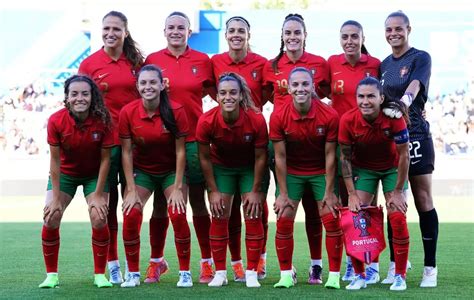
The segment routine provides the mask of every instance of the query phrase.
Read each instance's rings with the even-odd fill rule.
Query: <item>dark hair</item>
[[[226,23],[226,31],[228,28],[228,26],[231,21],[239,21],[245,23],[247,27],[250,32],[250,25],[248,21],[243,17],[239,16],[234,16],[230,18],[226,21],[225,25]]]
[[[347,21],[343,23],[340,29],[341,31],[343,27],[348,26],[353,26],[358,27],[361,32],[363,36],[363,29],[362,25],[358,22],[354,20],[347,20]],[[366,55],[370,53],[368,51],[364,44],[362,44],[361,51],[361,53],[366,54]]]
[[[117,11],[111,11],[105,15],[102,20],[110,16],[116,17],[120,18],[124,25],[127,36],[124,41],[123,50],[126,57],[132,64],[134,68],[138,68],[142,65],[144,61],[144,57],[136,42],[133,39],[128,29],[128,20],[126,16],[122,13]]]
[[[410,26],[410,22],[408,17],[402,10],[398,10],[398,11],[390,13],[386,19],[385,22],[390,18],[395,17],[399,17],[403,19],[404,23],[408,26]]]
[[[185,19],[186,19],[188,26],[189,29],[191,24],[189,17],[185,14],[185,13],[177,11],[175,11],[171,13],[166,17],[165,22],[166,24],[166,22],[170,17],[175,16],[179,16],[184,18]]]
[[[238,73],[230,72],[225,72],[220,75],[218,81],[217,85],[225,81],[232,81],[237,82],[238,85],[242,96],[242,100],[240,104],[244,109],[245,110],[251,109],[256,112],[259,113],[260,111],[255,105],[252,99],[250,90],[244,78],[237,74]]]
[[[292,69],[288,77],[288,85],[290,81],[290,80],[294,73],[301,72],[307,73],[310,76],[312,85],[314,86],[314,82],[313,73],[308,69],[304,67],[296,67]],[[319,98],[319,97],[315,91],[313,91],[312,94],[312,98],[320,99]]]
[[[398,99],[389,99],[385,98],[381,105],[381,109],[386,108],[388,108],[395,109],[401,112],[408,126],[410,122],[408,111],[408,107],[402,102]],[[364,85],[375,86],[380,93],[380,95],[384,95],[383,92],[383,87],[378,79],[375,78],[370,76],[367,76],[360,81],[357,86],[356,91],[358,90],[360,86]]]
[[[303,26],[304,32],[306,32],[306,28],[304,20],[302,16],[298,14],[288,14],[285,18],[284,23],[283,21],[282,29],[285,24],[289,21],[295,21],[299,23]],[[282,31],[281,38],[281,43],[280,50],[279,54],[275,57],[272,63],[272,68],[276,74],[277,71],[278,73],[278,61],[280,60],[284,53],[284,46],[283,33]],[[304,51],[306,45],[306,41],[304,41],[303,44],[303,49]]]
[[[176,120],[172,111],[170,101],[165,88],[160,93],[159,98],[160,96],[159,108],[160,116],[167,130],[169,130],[176,138],[180,137],[180,132],[179,134],[177,123],[176,125]],[[161,69],[155,65],[149,64],[142,67],[139,72],[137,78],[138,79],[141,73],[145,71],[151,71],[157,73],[161,83],[163,83],[163,77]]]
[[[103,98],[99,89],[94,81],[86,75],[77,74],[70,77],[65,81],[64,86],[64,92],[65,96],[64,103],[70,114],[78,124],[82,122],[73,114],[71,110],[70,105],[67,100],[68,100],[70,85],[75,82],[86,82],[90,86],[91,92],[91,103],[89,109],[89,115],[95,117],[99,118],[106,127],[110,128],[112,124],[111,117],[109,112],[104,103]]]

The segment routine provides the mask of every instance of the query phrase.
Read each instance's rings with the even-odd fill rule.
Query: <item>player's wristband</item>
[[[403,95],[403,97],[399,100],[402,102],[409,108],[413,101],[413,94],[408,92]]]

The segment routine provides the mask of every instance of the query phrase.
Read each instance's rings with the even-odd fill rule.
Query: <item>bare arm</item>
[[[325,142],[325,159],[326,179],[326,183],[325,194],[323,200],[324,205],[328,206],[329,210],[330,210],[334,217],[337,217],[337,206],[339,205],[338,200],[334,192],[334,188],[336,173],[336,142]]]
[[[175,181],[173,187],[168,203],[172,208],[173,214],[176,209],[180,213],[184,213],[186,210],[186,202],[183,193],[183,180],[185,168],[186,160],[185,137],[180,137],[175,140],[176,156],[176,166]]]
[[[287,174],[286,151],[285,141],[277,141],[273,143],[275,154],[275,163],[276,175],[280,192],[279,196],[275,200],[274,207],[274,211],[277,215],[277,218],[280,218],[288,207],[291,209],[295,209],[295,206],[289,198],[288,195],[287,182],[286,178]]]
[[[132,144],[131,139],[126,138],[126,139],[121,138],[122,152],[122,164],[126,180],[126,194],[122,204],[123,213],[128,215],[132,208],[137,204],[141,206],[141,202],[137,193],[133,173],[133,167]]]
[[[407,204],[405,195],[403,189],[405,183],[408,179],[409,157],[409,142],[401,144],[397,144],[396,147],[399,157],[397,172],[397,179],[394,191],[391,194],[390,199],[386,204],[393,209],[406,213],[407,209]]]
[[[360,210],[360,200],[356,192],[355,187],[353,181],[352,166],[351,162],[352,154],[352,146],[350,145],[340,144],[341,154],[340,160],[341,160],[342,175],[345,183],[349,198],[348,201],[349,202],[348,206],[351,211],[356,211]]]
[[[212,164],[210,156],[210,148],[209,144],[203,144],[199,143],[199,157],[202,171],[206,181],[209,192],[209,200],[210,208],[211,212],[214,217],[220,217],[224,215],[224,205],[223,198],[217,187],[217,185],[214,177]]]
[[[108,175],[110,167],[111,148],[101,148],[101,160],[99,170],[98,178],[95,192],[91,196],[91,200],[90,198],[89,205],[90,209],[95,208],[99,215],[100,219],[104,220],[107,218],[108,210],[108,203],[106,198],[104,198],[104,190]]]
[[[60,202],[60,146],[50,146],[50,176],[51,180],[53,197],[51,202],[46,204],[43,211],[43,218],[46,223],[50,220],[55,213],[62,210],[62,206]]]

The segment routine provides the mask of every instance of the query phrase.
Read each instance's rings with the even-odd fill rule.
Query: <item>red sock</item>
[[[317,203],[312,194],[312,192],[305,191],[302,199],[302,203],[305,213],[305,225],[308,242],[310,253],[311,259],[322,259],[322,226],[318,208]]]
[[[268,220],[269,212],[267,203],[266,198],[263,204],[263,207],[262,218],[261,218],[263,226],[264,236],[263,244],[262,245],[262,249],[261,254],[266,253],[266,245],[268,237]]]
[[[109,240],[110,236],[108,226],[106,225],[101,228],[92,228],[92,245],[94,261],[94,274],[105,274],[105,269],[107,262],[107,256],[109,245]]]
[[[43,225],[42,232],[42,241],[43,255],[46,267],[46,273],[58,273],[58,257],[60,244],[60,240],[59,227],[54,229],[53,228],[49,228]]]
[[[408,258],[409,248],[409,234],[406,219],[406,215],[402,213],[397,211],[388,215],[393,234],[392,240],[394,249],[395,269],[395,273],[404,276],[406,275],[406,267]]]
[[[107,222],[109,230],[110,239],[107,260],[112,261],[118,260],[118,226],[117,213],[118,195],[118,191],[117,186],[113,187],[111,185],[110,189],[109,200],[109,208],[107,218]]]
[[[179,266],[179,271],[190,271],[190,230],[187,221],[186,217],[186,213],[181,213],[179,215],[176,211],[173,215],[171,208],[168,208],[168,213],[170,217],[174,231],[175,243],[178,258]]]
[[[328,257],[329,267],[329,271],[334,272],[339,272],[341,264],[343,248],[343,234],[341,226],[339,217],[336,218],[335,219],[331,212],[321,217],[324,226],[326,231],[326,246]]]
[[[216,271],[226,270],[226,259],[228,239],[228,224],[229,220],[226,218],[221,219],[217,218],[212,218],[212,221],[210,231],[210,236],[209,238],[212,251],[212,255],[216,267]]]
[[[280,267],[280,270],[292,270],[292,258],[294,246],[293,234],[294,226],[294,220],[290,218],[280,217],[277,221],[277,227],[276,231],[275,242],[276,250]]]
[[[365,273],[364,262],[360,261],[356,258],[352,256],[351,255],[351,260],[353,268],[354,268],[354,272],[357,274],[363,274]]]
[[[231,261],[237,261],[241,260],[241,227],[242,229],[241,212],[240,208],[241,206],[241,198],[240,194],[235,194],[234,196],[231,213],[229,220],[229,249],[231,256]]]
[[[256,219],[246,219],[245,222],[246,227],[245,234],[246,245],[247,261],[247,270],[252,270],[256,271],[260,257],[264,235],[263,226],[262,222],[260,218]]]
[[[200,248],[201,252],[201,258],[206,259],[211,258],[211,248],[210,244],[209,237],[211,222],[209,215],[204,216],[193,216],[193,221],[194,227]]]
[[[160,258],[164,256],[164,250],[167,233],[167,231],[169,224],[169,217],[161,218],[151,217],[149,223],[149,232],[151,251],[151,258]]]
[[[128,266],[130,272],[139,272],[140,233],[141,226],[142,220],[143,215],[141,211],[133,207],[128,215],[124,215],[123,232],[123,236],[124,244]]]

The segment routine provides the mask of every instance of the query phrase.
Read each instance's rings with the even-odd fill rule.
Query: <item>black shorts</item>
[[[435,155],[433,142],[431,137],[423,140],[410,141],[409,144],[410,164],[409,169],[409,176],[423,175],[428,174],[432,174],[434,169]]]

